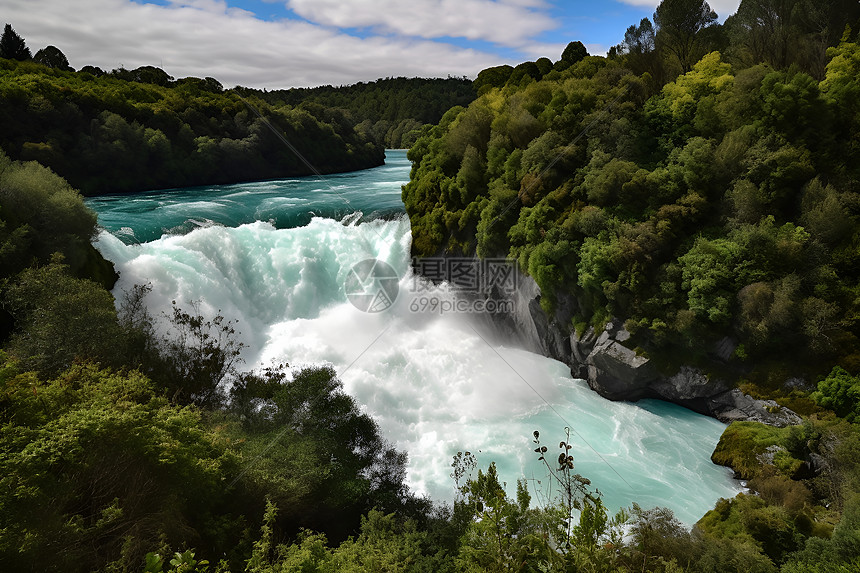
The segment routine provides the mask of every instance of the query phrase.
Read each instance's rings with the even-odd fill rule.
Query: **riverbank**
[[[737,421],[754,421],[777,427],[799,424],[803,421],[798,414],[774,401],[753,398],[724,380],[707,373],[697,366],[681,363],[667,372],[665,366],[657,367],[653,360],[629,345],[631,336],[620,319],[612,318],[600,332],[591,326],[579,333],[570,327],[578,304],[571,296],[558,296],[554,314],[549,316],[540,303],[542,294],[539,287],[532,278],[513,269],[516,274],[513,290],[495,290],[472,296],[505,303],[490,305],[501,312],[484,314],[485,324],[501,338],[514,338],[526,349],[566,364],[574,377],[586,380],[590,388],[605,398],[615,401],[636,401],[649,398],[664,400],[715,418],[725,423]],[[716,365],[726,364],[734,349],[731,339],[723,339],[710,353]],[[477,277],[478,284],[486,284],[485,277]],[[481,264],[475,264],[474,269],[482,269]],[[462,262],[462,257],[449,257]]]

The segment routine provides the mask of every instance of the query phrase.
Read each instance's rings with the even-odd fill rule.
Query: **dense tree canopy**
[[[33,58],[34,61],[50,68],[53,68],[65,71],[73,71],[75,70],[71,67],[67,58],[63,52],[54,46],[51,45],[37,51]]]
[[[707,31],[717,20],[717,15],[705,0],[663,0],[658,6],[654,14],[654,25],[656,32],[656,43],[660,45],[677,59],[683,73],[689,72],[695,62],[699,60],[702,45]]]
[[[424,125],[437,123],[445,111],[456,105],[468,105],[475,97],[472,82],[464,78],[430,79],[398,77],[381,79],[371,82],[361,82],[346,86],[326,86],[262,92],[257,90],[244,90],[243,93],[252,94],[278,108],[284,105],[307,107],[313,104],[341,111],[356,124],[359,131],[387,148],[401,148],[410,147]]]
[[[96,232],[96,215],[83,204],[80,194],[63,179],[36,162],[13,162],[0,149],[0,280],[8,279],[33,264],[42,265],[49,263],[55,253],[60,253],[73,274],[80,277],[90,277],[108,286],[112,286],[115,278],[112,268],[90,244]]]
[[[21,36],[16,33],[10,24],[6,24],[2,36],[0,36],[0,58],[12,59],[21,61],[31,59],[31,54],[30,49],[26,46],[26,42]]]
[[[77,73],[64,71],[62,66],[47,67],[30,62],[0,61],[0,145],[14,159],[35,160],[49,167],[87,194],[94,194],[272,178],[309,174],[309,167],[278,138],[284,135],[311,165],[323,173],[357,169],[378,165],[384,160],[382,147],[361,133],[342,112],[316,107],[271,106],[253,95],[227,91],[213,78],[186,78],[176,81],[159,68],[148,66],[132,70],[119,69],[105,75],[87,66]]]
[[[540,81],[484,84],[481,97],[467,108],[454,108],[409,151],[416,168],[403,196],[413,227],[413,253],[422,256],[443,252],[512,257],[542,287],[542,303],[550,312],[559,297],[574,301],[568,327],[600,326],[612,316],[625,318],[640,347],[673,363],[675,354],[708,367],[708,349],[726,335],[738,343],[733,377],[746,376],[765,359],[787,356],[794,372],[812,377],[828,372],[834,363],[860,368],[860,332],[855,321],[857,205],[857,134],[855,43],[846,41],[830,49],[826,78],[821,82],[798,70],[781,71],[764,64],[733,68],[717,51],[704,56],[691,71],[655,90],[651,75],[631,73],[624,62],[651,49],[647,23],[628,29],[626,55],[612,59],[587,57],[559,74],[556,70]],[[699,32],[711,20],[704,2],[695,5]],[[660,9],[665,24],[672,4],[663,3]]]

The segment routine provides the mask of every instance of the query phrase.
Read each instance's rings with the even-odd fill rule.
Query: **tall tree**
[[[589,55],[585,46],[579,40],[568,44],[561,55],[560,60],[555,63],[553,69],[559,71],[563,71],[582,60]]]
[[[35,62],[42,64],[48,67],[65,71],[74,71],[64,53],[56,47],[52,45],[46,47],[37,51],[33,58]]]
[[[580,61],[589,55],[585,46],[579,40],[568,44],[561,55],[561,60],[566,62],[572,65]]]
[[[655,32],[652,22],[647,18],[643,18],[638,26],[634,25],[629,26],[625,33],[624,40],[622,44],[625,53],[632,54],[643,54],[652,52],[655,48]]]
[[[728,19],[725,26],[732,45],[731,57],[743,65],[750,66],[763,61],[778,69],[784,69],[796,64],[817,79],[823,79],[828,60],[827,49],[837,44],[847,26],[855,27],[860,15],[860,3],[843,0],[743,0],[740,4],[737,13]]]
[[[796,0],[745,0],[740,3],[737,13],[731,17],[730,25],[733,42],[742,48],[742,55],[749,59],[749,65],[763,61],[777,69],[784,69],[789,63],[793,46],[797,44],[801,35],[797,25],[802,15],[793,9],[801,3]]]
[[[637,74],[648,73],[662,85],[664,77],[660,54],[656,50],[656,32],[651,20],[647,18],[643,18],[638,25],[630,25],[625,33],[623,42],[616,49],[617,53],[625,54],[627,59],[627,66]]]
[[[6,24],[4,30],[2,37],[0,37],[0,58],[13,59],[21,61],[31,59],[31,53],[23,38],[15,32],[10,24]]]
[[[657,31],[656,42],[658,48],[674,56],[680,65],[682,73],[688,73],[701,56],[702,47],[707,40],[702,33],[710,27],[714,25],[718,17],[705,0],[663,0],[657,8],[654,14],[654,22]]]

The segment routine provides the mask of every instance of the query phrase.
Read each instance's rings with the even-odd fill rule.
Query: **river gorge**
[[[183,306],[197,300],[204,315],[221,314],[238,322],[246,369],[287,362],[292,367],[318,363],[333,364],[346,389],[379,424],[385,437],[409,453],[408,484],[438,502],[454,498],[450,462],[456,451],[472,451],[483,468],[494,460],[510,492],[521,476],[535,489],[546,475],[533,450],[532,431],[539,430],[547,446],[564,439],[569,426],[577,472],[590,479],[612,511],[632,504],[670,507],[684,523],[692,524],[721,497],[732,497],[742,488],[727,469],[713,464],[709,457],[726,425],[716,420],[664,401],[613,402],[598,396],[583,380],[572,377],[568,365],[525,350],[518,335],[488,328],[482,316],[468,312],[443,312],[440,301],[455,301],[456,292],[412,274],[410,224],[400,199],[401,187],[408,179],[410,166],[405,151],[387,150],[386,166],[363,171],[327,176],[105,196],[88,200],[103,229],[95,244],[121,275],[113,293],[117,296],[137,283],[153,286],[145,303],[156,317],[175,300]],[[384,312],[364,312],[349,302],[345,285],[353,265],[369,258],[386,262],[399,276],[396,299]]]

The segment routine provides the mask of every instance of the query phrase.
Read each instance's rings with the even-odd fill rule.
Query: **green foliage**
[[[61,66],[9,61],[0,66],[0,119],[5,127],[0,136],[0,146],[15,159],[36,160],[61,175],[87,195],[303,175],[311,171],[278,137],[285,136],[320,173],[351,170],[382,164],[383,148],[356,130],[355,123],[339,111],[319,106],[265,102],[262,93],[239,88],[227,91],[215,79],[186,78],[176,81],[159,68],[147,66],[133,70],[118,69],[106,74],[92,67],[74,73]],[[415,123],[402,125],[402,130],[415,128]]]
[[[125,81],[150,84],[167,87],[173,82],[174,78],[165,72],[163,69],[152,66],[143,66],[133,70],[127,70],[122,67],[111,71],[110,75],[114,77]]]
[[[574,42],[571,42],[566,46],[561,55],[560,61],[561,61],[569,65],[575,65],[589,55],[586,48],[579,40]]]
[[[78,364],[58,378],[43,382],[30,373],[20,373],[6,361],[2,382],[2,445],[0,457],[4,495],[0,502],[1,560],[14,569],[35,567],[42,570],[89,571],[112,560],[134,568],[145,552],[154,550],[161,533],[174,545],[195,541],[194,531],[209,508],[217,505],[226,495],[222,478],[237,462],[235,455],[225,450],[218,432],[204,429],[198,412],[173,406],[155,394],[151,383],[138,373],[116,374],[89,364]]]
[[[116,365],[121,352],[116,346],[121,334],[112,296],[101,286],[89,280],[75,278],[69,275],[67,266],[62,263],[62,258],[58,257],[47,266],[25,270],[8,283],[3,292],[3,305],[15,320],[16,330],[8,344],[9,353],[18,359],[24,369],[32,369],[51,376],[70,366],[76,358],[88,359]]]
[[[244,88],[226,91],[214,78],[174,80],[156,68],[66,71],[62,56],[46,48],[37,63],[0,62],[0,143],[14,158],[37,158],[91,192],[277,176],[304,170],[267,128],[267,121],[293,141],[323,170],[366,166],[380,159],[379,143],[409,145],[414,172],[402,196],[412,223],[414,254],[459,253],[512,257],[539,284],[547,313],[563,298],[575,300],[578,328],[623,316],[648,355],[695,361],[717,339],[728,335],[740,342],[733,361],[778,360],[786,370],[824,378],[811,399],[850,421],[857,417],[857,257],[856,238],[860,52],[843,25],[858,14],[853,3],[745,1],[721,29],[706,3],[664,1],[651,21],[632,26],[611,59],[590,56],[575,41],[554,65],[547,59],[482,71],[473,87],[466,80],[388,80],[351,87],[262,93]],[[18,163],[0,152],[0,255],[4,308],[14,316],[16,330],[0,359],[0,562],[10,570],[117,571],[539,571],[846,571],[858,568],[860,431],[828,413],[791,429],[736,422],[727,428],[712,458],[749,479],[750,494],[722,501],[689,532],[666,509],[634,507],[611,518],[587,478],[576,474],[568,436],[554,456],[535,434],[536,453],[548,472],[537,488],[518,481],[515,499],[508,496],[493,464],[479,472],[469,451],[455,457],[452,472],[459,495],[452,508],[432,510],[405,487],[406,456],[387,443],[328,367],[239,373],[235,324],[173,306],[171,338],[158,340],[144,306],[145,285],[127,294],[118,318],[110,295],[79,275],[108,282],[89,246],[96,221],[69,184],[35,163]],[[725,371],[746,375],[746,365],[729,364]],[[259,118],[237,96],[261,110]]]
[[[10,59],[23,61],[31,58],[31,53],[23,38],[15,32],[11,25],[7,23],[4,28],[3,34],[0,38],[0,58]]]
[[[533,512],[531,518],[537,525],[541,536],[552,550],[541,559],[548,559],[550,565],[566,567],[575,570],[615,570],[621,559],[620,549],[623,545],[623,531],[628,522],[629,514],[622,510],[611,518],[602,502],[599,490],[592,490],[590,480],[574,472],[575,466],[570,443],[570,430],[566,429],[566,441],[561,441],[558,446],[560,452],[557,457],[549,452],[549,447],[541,445],[539,430],[533,433],[535,449],[538,459],[546,469],[546,479],[538,480],[535,494],[539,501],[540,510]],[[521,506],[527,507],[530,500],[525,481],[517,487]],[[548,458],[554,458],[552,464]]]
[[[682,287],[688,294],[688,308],[699,316],[717,324],[726,324],[731,317],[732,294],[737,291],[737,282],[742,282],[743,279],[738,280],[737,269],[742,257],[740,244],[724,239],[712,241],[699,238],[689,252],[678,259],[682,272]]]
[[[528,510],[530,502],[525,484],[518,484],[518,501],[507,498],[503,485],[499,482],[495,464],[491,464],[486,472],[479,470],[477,476],[467,482],[465,503],[472,509],[474,517],[463,536],[457,563],[461,571],[505,571],[520,570],[524,566],[531,569],[550,560],[551,554],[545,541],[541,539],[534,514]]]
[[[38,163],[11,161],[0,149],[0,280],[9,278],[34,263],[47,264],[55,253],[60,253],[74,275],[93,279],[107,286],[112,286],[116,277],[111,265],[105,261],[90,243],[96,232],[96,215],[84,205],[80,194],[63,179]]]
[[[168,396],[175,396],[157,368],[150,369],[158,385],[136,372],[116,373],[82,361],[46,383],[32,373],[21,373],[17,365],[0,352],[0,415],[2,487],[13,493],[0,503],[0,562],[43,565],[40,570],[88,571],[110,563],[109,570],[134,570],[147,552],[147,568],[158,572],[165,568],[165,548],[196,546],[209,558],[227,556],[234,565],[239,557],[261,567],[274,558],[274,534],[312,526],[341,541],[359,528],[361,517],[374,508],[421,516],[426,509],[404,486],[406,457],[381,439],[376,425],[344,392],[332,369],[309,368],[287,375],[281,370],[237,376],[233,389],[236,404],[229,410],[212,410],[219,402],[198,401],[206,410],[169,401],[157,388],[167,384]],[[244,531],[248,516],[262,510],[263,498],[268,498],[263,539],[251,546]],[[170,571],[209,571],[206,561],[183,549],[170,560]],[[361,564],[367,557],[362,547],[343,559]],[[386,528],[392,541],[400,542],[409,530]],[[221,326],[204,322],[199,331],[212,332]],[[230,355],[230,340],[220,340],[222,354]],[[94,337],[93,344],[117,345],[117,338],[106,341]],[[409,552],[424,538],[413,536]],[[380,548],[377,554],[384,560],[389,548]],[[200,342],[192,336],[185,344]]]
[[[709,29],[717,20],[717,15],[705,0],[663,0],[658,6],[654,14],[654,23],[656,31],[656,45],[672,55],[680,66],[682,73],[686,73],[690,71],[694,63],[700,59],[710,38],[708,33]]]
[[[860,378],[853,376],[840,366],[835,366],[828,376],[818,383],[817,391],[812,394],[812,398],[821,406],[832,410],[838,415],[850,421],[860,421]]]
[[[502,65],[484,69],[479,72],[473,84],[473,86],[479,95],[483,95],[491,89],[503,87],[508,81],[515,68],[509,65]]]
[[[777,461],[777,455],[782,452],[785,459],[784,468],[793,467],[786,446],[790,431],[788,428],[778,428],[754,422],[733,422],[723,433],[712,455],[712,461],[718,464],[732,467],[741,479],[749,479],[757,476],[762,469],[769,451],[771,463]]]
[[[860,559],[857,554],[857,548],[860,541],[860,497],[854,495],[849,499],[841,518],[829,539],[824,539],[812,537],[807,540],[804,548],[790,557],[780,570],[784,573],[813,572],[832,573],[839,573],[855,571],[860,567]]]
[[[388,572],[429,571],[435,566],[433,558],[424,553],[422,545],[426,538],[426,533],[417,530],[413,522],[400,522],[395,515],[372,510],[361,521],[360,533],[355,537],[351,537],[336,547],[330,547],[326,536],[304,531],[295,543],[275,547],[271,539],[271,530],[275,516],[274,506],[270,505],[263,523],[261,539],[254,543],[254,552],[245,569],[249,573],[272,573],[284,571],[296,571],[320,573],[376,571]]]
[[[857,538],[856,501],[856,470],[860,461],[860,444],[857,427],[844,421],[821,421],[811,417],[801,425],[780,429],[749,423],[733,423],[726,431],[713,458],[720,463],[730,462],[739,475],[751,477],[747,485],[756,495],[742,494],[731,500],[722,500],[696,524],[709,537],[732,543],[754,546],[784,571],[818,570],[833,571],[849,570],[856,555],[855,547]],[[829,568],[815,569],[825,562]]]
[[[69,65],[69,62],[67,58],[60,49],[52,45],[50,45],[37,51],[33,58],[34,62],[39,63],[47,67],[72,72],[75,70]]]
[[[776,1],[772,0],[747,1],[741,3],[736,13],[726,20],[725,28],[732,45],[731,56],[739,65],[747,66],[763,62],[776,69],[799,67],[817,79],[822,79],[826,63],[826,49],[838,43],[848,25],[855,27],[860,11],[854,3],[837,1],[825,2],[814,2],[807,0]]]
[[[174,392],[172,399],[184,403],[193,403],[211,408],[220,404],[223,397],[222,383],[230,376],[235,377],[238,373],[236,367],[244,345],[236,340],[235,322],[228,321],[219,313],[211,320],[205,319],[200,312],[199,303],[192,303],[190,312],[183,310],[173,301],[172,312],[168,317],[173,330],[159,349],[161,359],[167,367],[168,376],[165,382],[168,388]]]
[[[406,457],[383,439],[375,422],[360,410],[354,399],[343,392],[342,384],[331,367],[312,367],[292,372],[289,377],[279,369],[242,375],[234,381],[230,391],[231,409],[241,421],[242,430],[235,436],[244,442],[243,451],[256,462],[247,468],[246,479],[260,495],[267,495],[277,504],[284,519],[307,528],[325,531],[334,538],[343,539],[356,527],[362,514],[374,507],[384,511],[410,511],[419,505],[404,486]]]
[[[731,539],[735,541],[754,545],[775,563],[781,563],[788,554],[801,548],[805,540],[802,529],[806,521],[787,509],[778,505],[770,505],[761,498],[740,493],[734,500],[720,500],[715,509],[707,513],[698,524],[705,533],[718,539]]]
[[[464,110],[453,110],[416,142],[411,179],[402,196],[413,227],[413,255],[461,254],[513,258],[540,286],[542,307],[552,316],[559,300],[574,300],[577,315],[554,317],[563,325],[578,321],[599,325],[614,316],[634,325],[635,344],[670,370],[679,359],[713,369],[707,350],[728,335],[744,350],[726,362],[788,360],[792,370],[812,377],[860,352],[854,317],[856,194],[856,148],[844,143],[854,132],[820,136],[849,122],[856,125],[854,48],[844,42],[833,51],[829,79],[821,83],[799,71],[775,71],[762,65],[736,71],[719,52],[697,52],[719,28],[707,3],[666,2],[659,6],[661,40],[651,44],[648,22],[630,30],[625,54],[611,59],[587,57],[561,71],[556,69],[534,82],[512,82],[498,68],[485,71],[480,97]],[[635,78],[630,57],[666,51],[670,39],[687,42],[690,71],[655,89],[650,73]],[[729,379],[741,375],[731,364],[722,373]]]
[[[340,112],[357,126],[357,130],[379,145],[389,148],[408,148],[413,145],[417,134],[416,130],[439,122],[443,114],[452,107],[466,105],[473,100],[478,86],[464,78],[431,79],[398,77],[381,79],[371,82],[361,82],[347,86],[326,86],[267,91],[243,89],[243,94],[252,94],[276,108],[286,106],[310,109],[314,106],[319,106]]]

